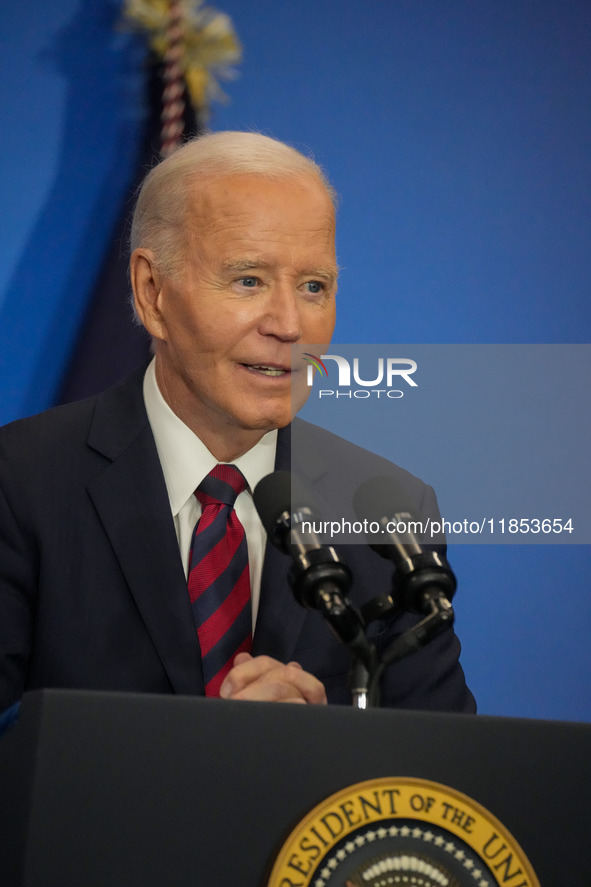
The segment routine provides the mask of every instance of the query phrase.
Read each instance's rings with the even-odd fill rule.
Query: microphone
[[[257,510],[270,540],[277,548],[291,557],[293,562],[288,577],[297,600],[303,607],[321,611],[340,640],[364,660],[372,654],[364,632],[364,626],[359,612],[351,605],[346,594],[352,582],[351,571],[332,546],[322,544],[313,528],[317,512],[312,494],[296,476],[287,471],[276,471],[261,480],[254,491],[253,497]]]
[[[414,515],[408,504],[406,492],[391,476],[370,478],[360,486],[354,495],[353,502],[357,517],[378,529],[367,538],[371,548],[381,556],[390,559],[396,567],[395,581],[397,589],[401,594],[406,608],[419,613],[431,612],[434,607],[450,612],[450,618],[454,618],[450,603],[456,588],[456,579],[444,555],[440,552],[423,546],[414,531],[422,524]]]

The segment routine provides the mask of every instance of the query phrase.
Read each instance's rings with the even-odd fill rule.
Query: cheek
[[[333,334],[336,316],[335,312],[334,303],[332,305],[321,310],[311,313],[304,318],[303,329],[305,341],[318,344],[329,343]]]
[[[191,318],[189,332],[195,342],[199,342],[199,347],[210,353],[217,353],[222,354],[229,351],[257,327],[257,320],[254,312],[246,307],[239,307],[234,304],[225,304],[221,303],[213,306],[207,310],[203,310]]]
[[[175,326],[173,347],[193,362],[198,359],[205,359],[209,356],[214,356],[222,350],[226,328],[225,318],[220,311],[214,322],[208,317],[189,312],[179,316]]]

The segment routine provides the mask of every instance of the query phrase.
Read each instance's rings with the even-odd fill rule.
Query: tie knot
[[[246,489],[246,482],[244,477],[236,466],[227,464],[217,464],[204,479],[196,490],[195,495],[203,507],[212,502],[218,502],[233,508],[237,496]]]

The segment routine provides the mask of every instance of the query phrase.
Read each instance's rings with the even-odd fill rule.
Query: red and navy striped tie
[[[194,530],[189,563],[188,588],[199,639],[206,696],[219,696],[219,689],[237,654],[242,651],[250,651],[252,634],[250,584],[247,543],[244,529],[234,510],[235,499],[246,487],[246,482],[239,469],[232,465],[221,464],[216,466],[194,492],[202,507],[202,514]]]

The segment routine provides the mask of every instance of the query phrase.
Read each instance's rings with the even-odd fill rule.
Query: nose
[[[273,336],[281,341],[294,343],[301,339],[303,334],[300,302],[301,298],[290,283],[286,281],[276,285],[269,294],[265,312],[259,324],[259,331],[262,335]]]

